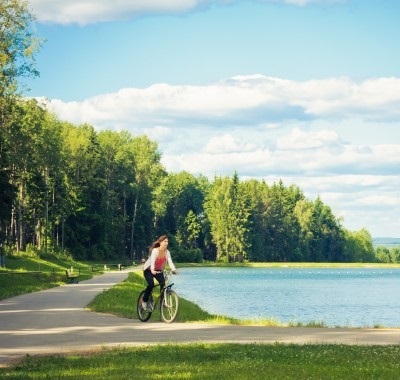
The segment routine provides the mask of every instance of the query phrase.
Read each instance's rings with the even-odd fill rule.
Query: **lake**
[[[330,327],[371,327],[375,326],[400,327],[400,268],[387,269],[375,268],[208,268],[180,268],[178,276],[174,276],[175,289],[180,296],[195,303],[209,313],[244,319],[272,318],[284,323],[294,323],[323,322]]]

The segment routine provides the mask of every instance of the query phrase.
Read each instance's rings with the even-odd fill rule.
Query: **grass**
[[[74,270],[81,273],[78,280],[88,279],[92,277],[91,269],[91,265],[77,262],[68,257],[62,259],[58,258],[54,258],[50,261],[37,257],[20,254],[13,256],[6,256],[6,268],[0,268],[0,299],[3,299],[27,293],[43,290],[64,284],[69,282],[65,274],[65,270],[73,266]]]
[[[0,377],[13,379],[181,379],[294,379],[399,379],[400,367],[400,346],[358,346],[338,345],[230,344],[198,344],[176,345],[172,344],[141,347],[104,349],[100,353],[45,357],[26,357],[17,367],[0,369]]]
[[[20,255],[8,256],[6,258],[6,270],[23,271],[45,271],[60,270],[64,270],[72,266],[77,269],[89,270],[91,266],[78,262],[74,261],[72,258],[66,257],[64,259],[52,257],[51,261],[41,258],[37,256],[30,256],[22,254],[18,254]]]

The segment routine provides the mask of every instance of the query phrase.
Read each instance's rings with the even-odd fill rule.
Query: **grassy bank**
[[[66,269],[73,267],[74,272],[80,273],[78,280],[84,280],[92,277],[92,264],[86,263],[78,262],[69,257],[61,258],[53,258],[50,260],[46,260],[39,257],[20,254],[21,255],[9,256],[6,257],[6,266],[0,269],[0,299],[3,299],[27,293],[43,290],[61,285],[69,282],[65,273]]]
[[[26,357],[16,368],[0,369],[0,377],[14,379],[203,379],[337,379],[399,379],[400,367],[400,346],[367,346],[328,345],[238,344],[204,344],[172,345],[106,349],[99,353],[87,355],[77,355],[45,357]]]

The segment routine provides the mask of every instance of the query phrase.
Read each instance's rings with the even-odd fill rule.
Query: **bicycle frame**
[[[154,289],[161,286],[158,284],[156,285],[155,285],[150,295],[149,301],[148,303],[148,307],[150,307],[150,311],[154,311],[157,307],[163,298],[164,298],[165,292],[167,292],[167,289],[171,289],[171,288],[173,284],[170,284],[166,286],[165,285],[158,296],[157,295],[154,302]]]

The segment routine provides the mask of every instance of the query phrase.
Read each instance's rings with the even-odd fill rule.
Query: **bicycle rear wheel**
[[[142,291],[139,295],[137,302],[137,314],[140,321],[145,322],[149,320],[152,314],[151,300],[149,298],[149,300],[146,311],[142,306],[143,298],[145,291]]]
[[[167,289],[164,293],[163,299],[160,306],[161,308],[161,318],[164,322],[169,323],[173,322],[177,316],[179,303],[178,295],[173,290],[169,289]]]

